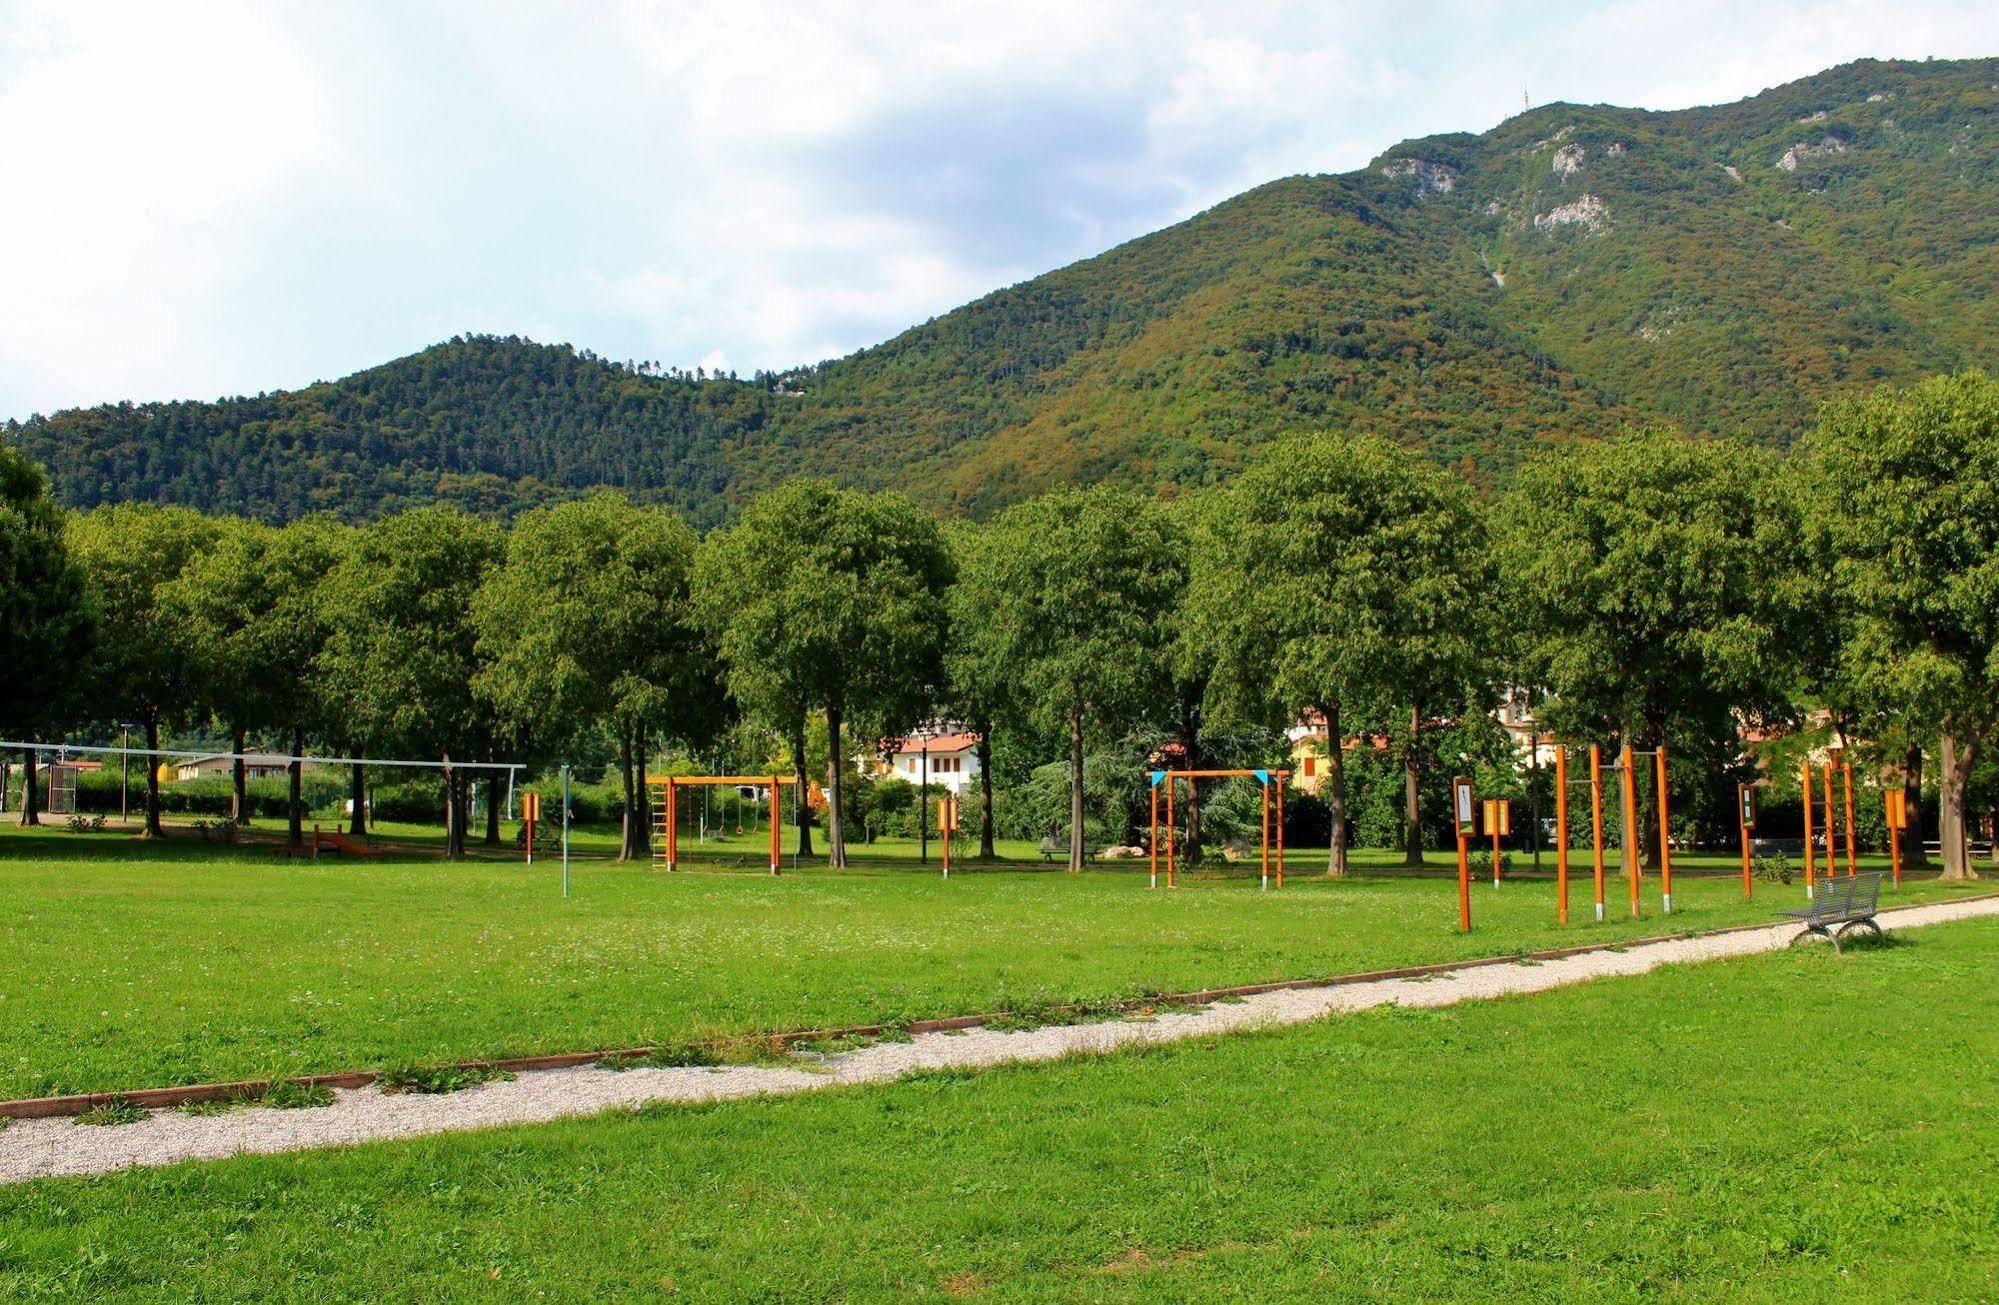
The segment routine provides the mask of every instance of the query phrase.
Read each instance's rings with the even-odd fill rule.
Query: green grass
[[[1767,919],[1802,893],[1765,887],[1746,908],[1733,879],[1681,877],[1670,924],[1648,890],[1645,920],[1557,926],[1547,881],[1475,886],[1476,932],[1458,934],[1453,882],[1364,873],[1340,882],[1305,875],[1266,895],[1248,878],[1189,879],[1179,893],[1148,892],[1138,871],[972,873],[948,881],[910,868],[769,875],[706,870],[673,875],[601,861],[576,866],[567,902],[555,867],[504,861],[291,862],[256,849],[0,833],[0,1061],[0,1098],[143,1087],[727,1038],[1266,981],[1520,951]],[[1913,880],[1898,901],[1938,897],[1949,890]],[[1574,917],[1588,916],[1579,880]]]
[[[1652,1296],[1676,1300],[1975,1299],[1999,1279],[1999,1195],[1990,1166],[1999,1070],[1999,922],[1986,920],[1913,932],[1887,946],[1774,954],[1433,1011],[1384,1010],[1284,1032],[779,1099],[676,1108],[283,1157],[258,1157],[0,1189],[0,1295],[152,1299],[204,1297],[870,1300],[930,1295],[991,1300],[1381,1299],[1546,1300]]]

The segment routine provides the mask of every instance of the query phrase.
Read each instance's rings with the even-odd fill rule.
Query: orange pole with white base
[[[1170,771],[1165,782],[1167,786],[1167,840],[1166,847],[1169,890],[1175,887],[1177,827],[1175,812],[1175,778]]]
[[[1606,882],[1603,827],[1603,803],[1601,749],[1599,745],[1592,745],[1589,751],[1591,779],[1594,900],[1595,918],[1598,923],[1604,922],[1606,914]]]
[[[1627,743],[1621,750],[1621,780],[1623,827],[1628,855],[1627,875],[1631,916],[1636,919],[1640,914],[1640,874],[1637,842],[1641,836],[1638,829],[1633,750]]]
[[[1159,791],[1158,783],[1150,785],[1150,817],[1149,834],[1150,888],[1156,889],[1158,885]]]
[[[1887,826],[1891,851],[1891,863],[1895,887],[1900,888],[1902,864],[1901,853],[1902,832],[1906,825],[1905,793],[1898,789],[1889,789],[1884,794],[1885,813],[1884,822]]]
[[[1667,770],[1667,751],[1662,741],[1655,751],[1655,774],[1657,795],[1662,881],[1663,913],[1670,914],[1672,910],[1672,878]]]
[[[1289,771],[1279,771],[1276,804],[1276,886],[1281,889],[1284,884],[1285,869],[1284,854],[1284,786],[1288,781]]]
[[[671,872],[677,869],[677,795],[678,787],[673,779],[669,777],[666,788],[666,869]]]
[[[1801,790],[1802,800],[1805,884],[1808,901],[1815,896],[1815,858],[1812,797],[1813,779],[1811,764],[1808,757],[1802,762],[1802,775]]]
[[[1844,795],[1845,835],[1846,860],[1849,878],[1853,877],[1857,874],[1854,822],[1854,812],[1851,767],[1842,758],[1841,767]]]
[[[1837,816],[1833,798],[1832,777],[1832,765],[1829,761],[1821,765],[1821,777],[1824,801],[1823,807],[1826,843],[1824,860],[1825,880],[1829,883],[1837,874],[1837,843],[1835,825]]]
[[[1474,820],[1475,803],[1469,778],[1460,778],[1454,781],[1452,804],[1457,846],[1458,880],[1461,930],[1471,931],[1470,878],[1468,843]]]
[[[1566,758],[1566,747],[1558,747],[1556,757],[1557,817],[1558,920],[1565,925],[1569,920],[1568,798]]]
[[[1262,803],[1261,886],[1263,890],[1268,890],[1270,883],[1270,839],[1271,801],[1269,781],[1263,784]]]
[[[780,875],[781,853],[781,789],[777,779],[774,775],[770,781],[770,798],[771,810],[769,814],[770,840],[770,871],[773,876]]]

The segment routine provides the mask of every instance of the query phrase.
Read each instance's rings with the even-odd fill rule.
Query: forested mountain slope
[[[716,522],[753,490],[801,472],[866,486],[897,485],[940,507],[977,513],[1056,482],[1105,479],[1182,487],[1226,478],[1256,446],[1288,430],[1343,425],[1381,430],[1479,478],[1497,478],[1534,443],[1644,421],[1780,444],[1796,436],[1828,394],[1959,365],[1999,366],[1999,61],[1852,64],[1730,105],[1669,113],[1550,104],[1484,133],[1406,141],[1356,173],[1283,179],[1087,261],[1008,288],[846,358],[750,381],[643,375],[575,350],[512,339],[464,338],[338,381],[247,399],[84,409],[7,425],[4,435],[44,462],[69,503],[155,498],[279,519],[322,508],[359,518],[438,498],[498,513],[608,483]]]

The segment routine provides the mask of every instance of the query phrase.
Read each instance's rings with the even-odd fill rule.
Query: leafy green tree
[[[65,716],[75,710],[95,638],[95,614],[87,593],[84,575],[70,555],[64,540],[64,515],[51,500],[42,470],[6,444],[0,446],[0,649],[0,733],[32,740],[63,725]],[[21,819],[25,826],[39,823],[34,750],[29,751]],[[4,766],[0,766],[0,795],[5,791]]]
[[[96,696],[104,706],[141,724],[147,744],[145,836],[161,837],[157,750],[163,725],[195,715],[203,705],[200,694],[205,678],[196,652],[187,647],[167,590],[220,538],[221,526],[190,509],[138,504],[103,506],[70,520],[70,548],[85,572],[102,622]]]
[[[1908,728],[1932,730],[1939,739],[1939,818],[1945,878],[1975,878],[1966,849],[1966,800],[1976,759],[1999,727],[1999,485],[1999,384],[1981,372],[1967,371],[1828,405],[1808,442],[1807,498],[1834,554],[1834,584],[1849,616],[1849,634],[1838,653],[1844,676],[1872,701],[1887,705]]]
[[[844,736],[850,724],[878,735],[902,731],[933,706],[942,687],[951,563],[938,523],[899,494],[849,491],[811,480],[795,480],[756,499],[733,529],[711,538],[704,576],[727,577],[728,584],[704,588],[703,611],[723,657],[732,694],[748,713],[792,733],[802,761],[805,714],[823,710],[829,739],[828,838],[831,864],[846,863],[840,799],[845,779]],[[801,800],[801,838],[806,817]]]
[[[990,617],[969,601],[973,594],[964,584],[954,584],[950,592],[950,641],[946,656],[946,711],[977,734],[976,756],[979,768],[981,818],[979,859],[991,861],[996,855],[994,733],[1019,721],[1025,704],[1004,665],[993,657],[992,640],[971,637]],[[961,561],[974,546],[982,526],[959,520],[948,525],[946,539],[954,558]]]
[[[1479,664],[1478,632],[1489,564],[1485,527],[1465,485],[1410,452],[1376,437],[1317,435],[1281,444],[1222,493],[1204,519],[1186,606],[1201,646],[1215,667],[1208,692],[1217,716],[1281,726],[1311,714],[1325,721],[1328,767],[1320,791],[1331,811],[1329,874],[1344,875],[1349,837],[1344,747],[1349,719],[1365,720],[1399,704],[1420,720],[1421,705],[1461,685]],[[1415,767],[1420,743],[1413,730],[1404,764]]]
[[[1782,716],[1801,673],[1797,631],[1807,613],[1811,588],[1800,545],[1801,518],[1774,454],[1756,448],[1648,431],[1578,444],[1527,463],[1501,508],[1499,563],[1504,585],[1502,600],[1516,654],[1533,684],[1548,691],[1542,714],[1555,735],[1574,741],[1624,741],[1641,750],[1675,742],[1684,753],[1740,751],[1739,726]],[[1731,777],[1717,768],[1712,783],[1724,786]]]
[[[480,586],[503,557],[504,539],[497,527],[449,507],[427,507],[384,520],[359,533],[326,580],[321,596],[331,627],[318,663],[322,694],[342,735],[403,756],[439,756],[444,766],[449,855],[464,855],[469,773],[455,764],[489,755],[497,731],[491,705],[473,689],[481,668],[473,609]]]
[[[281,529],[234,519],[220,521],[216,542],[163,591],[163,602],[201,678],[201,701],[230,727],[235,752],[244,752],[250,732],[283,731],[294,759],[303,754],[307,735],[321,725],[323,704],[313,666],[329,635],[329,618],[319,588],[344,551],[348,529],[327,517],[305,517]],[[304,843],[301,762],[289,764],[288,831],[293,847]],[[239,758],[233,769],[236,820],[247,823],[244,764]]]
[[[635,506],[619,494],[606,493],[523,515],[508,537],[505,564],[486,579],[475,607],[480,656],[479,691],[493,703],[509,735],[540,755],[562,749],[598,723],[609,722],[618,740],[624,804],[621,860],[647,855],[650,821],[642,783],[650,729],[693,747],[708,746],[723,723],[722,694],[712,653],[696,621],[691,589],[698,540],[691,528],[669,511]]]
[[[1086,734],[1120,734],[1149,715],[1163,714],[1170,681],[1171,612],[1185,577],[1184,540],[1168,510],[1154,499],[1107,487],[1059,492],[1009,508],[969,540],[961,563],[959,608],[978,620],[961,641],[967,655],[1018,689],[1029,716],[1044,728],[1063,730],[1069,742],[1070,871],[1080,871],[1086,842],[1084,757]]]

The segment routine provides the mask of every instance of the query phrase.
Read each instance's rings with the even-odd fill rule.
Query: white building
[[[955,796],[970,790],[980,773],[977,752],[981,737],[953,723],[931,729],[924,729],[906,737],[882,740],[871,773],[863,759],[862,771],[878,776],[892,774],[921,787],[927,774],[929,784],[945,788]]]
[[[181,760],[176,767],[177,779],[184,780],[214,776],[233,777],[234,758],[228,753]],[[246,779],[263,779],[284,777],[288,773],[289,758],[283,755],[269,754],[245,754]]]

